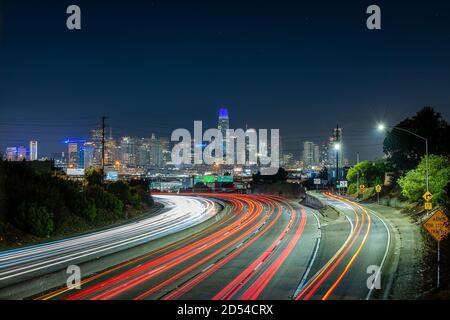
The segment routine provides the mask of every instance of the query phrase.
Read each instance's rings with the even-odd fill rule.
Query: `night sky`
[[[425,105],[432,105],[450,121],[450,1],[444,1],[260,1],[92,1],[44,1],[0,0],[0,149],[3,153],[7,146],[27,145],[30,138],[40,141],[40,156],[66,150],[62,142],[67,138],[87,138],[89,129],[98,125],[101,116],[106,115],[116,137],[124,134],[149,137],[152,132],[168,135],[178,127],[193,128],[193,120],[203,120],[206,127],[216,126],[218,107],[228,106],[232,127],[280,128],[285,150],[298,153],[304,139],[319,143],[325,141],[338,122],[344,129],[345,156],[353,161],[358,150],[364,160],[382,156],[382,137],[373,130],[376,122],[382,120],[392,124],[412,115]],[[82,12],[82,31],[71,31],[66,28],[66,7],[71,4],[80,5]],[[382,9],[382,30],[371,31],[366,28],[366,7],[377,3]]]

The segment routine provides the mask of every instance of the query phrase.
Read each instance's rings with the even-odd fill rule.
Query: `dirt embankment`
[[[439,289],[437,286],[437,271],[438,267],[437,256],[437,242],[423,227],[423,223],[436,211],[441,210],[448,213],[445,208],[437,207],[430,213],[424,210],[423,204],[413,204],[404,202],[397,206],[395,200],[393,206],[402,212],[399,214],[408,219],[415,229],[414,239],[409,242],[414,243],[416,253],[412,256],[421,261],[417,263],[416,271],[412,270],[410,280],[421,283],[421,292],[415,296],[415,298],[426,299],[450,299],[450,236],[440,242],[440,261],[439,265],[440,273]]]

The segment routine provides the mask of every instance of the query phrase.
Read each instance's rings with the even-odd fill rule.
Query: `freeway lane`
[[[171,195],[170,201],[181,203],[187,199],[221,203],[225,206],[221,217],[199,231],[192,231],[175,241],[162,243],[128,261],[119,260],[110,268],[84,278],[81,290],[70,290],[64,287],[33,298],[38,299],[93,300],[198,299],[243,300],[266,299],[367,299],[373,293],[373,287],[367,287],[367,267],[374,265],[384,267],[390,260],[391,239],[389,226],[374,212],[367,210],[361,205],[331,194],[320,196],[321,200],[336,208],[341,213],[337,219],[328,219],[316,211],[277,196],[209,193]]]
[[[238,248],[225,258],[219,261],[206,271],[202,272],[164,297],[164,299],[173,299],[177,298],[190,299],[228,299],[247,299],[241,295],[248,285],[259,283],[258,294],[266,287],[277,270],[278,263],[282,264],[289,252],[285,251],[285,246],[289,244],[289,249],[297,244],[299,236],[304,230],[307,219],[305,210],[294,209],[291,205],[281,198],[275,198],[275,204],[278,210],[282,212],[282,220],[277,223],[273,221],[260,233],[258,238],[253,238]],[[280,290],[274,298],[289,299],[289,289],[280,287],[286,290]],[[255,281],[263,273],[265,280],[260,282]],[[264,273],[270,268],[271,274]],[[298,273],[294,279],[299,277]],[[218,291],[218,287],[223,289]]]
[[[136,259],[84,280],[82,290],[70,292],[64,288],[40,297],[40,299],[94,299],[212,299],[231,283],[238,284],[227,294],[227,298],[240,299],[242,295],[251,292],[254,299],[265,294],[267,287],[280,281],[279,277],[286,274],[281,268],[294,251],[300,248],[300,243],[305,242],[304,253],[296,258],[290,269],[294,270],[294,279],[289,279],[290,286],[279,286],[278,299],[289,299],[308,266],[307,262],[312,254],[315,246],[315,237],[302,238],[303,232],[308,232],[308,236],[317,231],[317,223],[309,211],[297,205],[292,205],[285,200],[277,197],[244,195],[210,194],[210,197],[218,198],[229,203],[231,210],[220,222],[178,243],[156,250]],[[248,280],[241,284],[231,279],[240,277],[244,269]],[[209,194],[201,194],[204,198]],[[249,288],[253,284],[258,286]]]
[[[317,262],[317,267],[322,266],[307,283],[297,290],[294,299],[323,299],[369,299],[374,289],[374,282],[367,283],[369,276],[374,274],[386,276],[382,273],[391,245],[391,232],[388,226],[379,216],[360,205],[347,199],[330,194],[326,194],[328,203],[336,208],[344,214],[348,222],[348,235],[336,252],[328,261],[321,259]],[[329,241],[340,234],[346,234],[341,225],[329,230],[324,233],[329,237]],[[367,272],[370,266],[379,267],[376,271]]]
[[[179,197],[167,195],[157,195],[154,200],[161,202],[165,205],[165,211],[160,214],[128,224],[84,235],[57,241],[0,252],[0,288],[12,283],[24,280],[59,269],[65,268],[69,265],[78,263],[130,248],[155,239],[163,237],[198,224],[214,216],[218,210],[217,206],[212,200],[196,197]]]

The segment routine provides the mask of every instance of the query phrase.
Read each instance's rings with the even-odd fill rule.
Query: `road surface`
[[[0,287],[7,281],[23,283],[24,279],[38,279],[55,268],[65,268],[70,264],[79,264],[83,274],[85,260],[95,259],[97,265],[105,261],[105,266],[101,272],[89,272],[82,280],[80,290],[70,290],[65,286],[41,293],[31,298],[44,300],[53,299],[75,300],[80,299],[98,300],[123,299],[137,300],[154,299],[205,299],[224,300],[287,299],[298,300],[321,299],[365,299],[384,296],[379,293],[388,290],[395,269],[393,228],[377,213],[349,200],[330,194],[319,195],[321,201],[335,208],[339,215],[331,219],[310,208],[304,207],[295,202],[277,196],[203,193],[202,194],[158,195],[157,200],[165,203],[167,210],[159,215],[130,224],[82,236],[0,253]],[[157,238],[164,238],[184,228],[185,235],[147,251],[142,243],[150,243]],[[140,255],[127,258],[126,252],[131,252],[135,246],[143,248]],[[225,207],[218,219],[211,220],[217,213],[218,201]],[[206,221],[213,221],[206,227],[197,229],[189,227]],[[122,255],[118,259],[111,251],[119,250]],[[14,291],[14,285],[5,288]],[[111,267],[111,256],[115,259]]]
[[[387,290],[392,279],[393,273],[387,265],[393,263],[392,254],[393,245],[392,228],[376,212],[369,210],[362,206],[346,199],[328,194],[326,201],[342,213],[341,219],[322,225],[321,249],[315,264],[315,273],[306,283],[298,288],[295,295],[296,300],[320,299],[324,300],[331,299],[370,299],[376,290]]]
[[[209,227],[176,241],[83,279],[80,290],[70,290],[65,287],[33,297],[41,300],[56,299],[74,300],[81,299],[99,300],[122,299],[138,300],[153,299],[215,299],[219,300],[290,299],[300,300],[317,299],[367,299],[375,296],[376,291],[387,290],[392,273],[392,256],[393,240],[391,227],[376,213],[348,200],[328,194],[320,199],[336,208],[341,213],[337,219],[331,220],[323,217],[316,211],[279,197],[260,195],[216,194],[197,194],[203,199],[219,200],[226,204],[227,210],[224,216]],[[377,281],[368,281],[370,276],[380,278],[382,287],[378,289]],[[187,195],[178,195],[182,200]]]

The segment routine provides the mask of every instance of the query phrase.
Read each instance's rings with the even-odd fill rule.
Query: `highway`
[[[322,226],[322,249],[319,253],[315,266],[316,272],[309,278],[307,282],[298,288],[294,296],[295,300],[323,299],[369,299],[377,289],[375,281],[367,281],[372,274],[373,279],[379,278],[381,284],[387,286],[392,274],[388,273],[386,266],[392,255],[393,242],[391,227],[380,216],[358,204],[343,198],[327,194],[327,202],[342,212],[347,222],[342,220]],[[333,247],[332,243],[338,244]]]
[[[81,290],[69,290],[64,287],[36,297],[43,300],[53,299],[76,300],[80,299],[99,300],[191,299],[238,300],[273,299],[298,300],[321,299],[369,299],[377,288],[367,284],[369,266],[380,266],[380,275],[388,262],[392,245],[390,228],[378,215],[351,201],[327,193],[321,200],[335,207],[341,213],[338,219],[326,222],[316,211],[279,197],[260,195],[216,194],[197,194],[202,197],[225,202],[230,209],[220,221],[199,232],[101,272],[83,279]]]
[[[164,204],[164,210],[157,215],[124,225],[88,234],[46,243],[0,252],[0,287],[48,273],[54,270],[65,268],[69,265],[76,264],[133,247],[196,225],[214,216],[218,211],[217,205],[211,200],[198,197],[180,197],[168,195],[155,195],[155,201]]]

